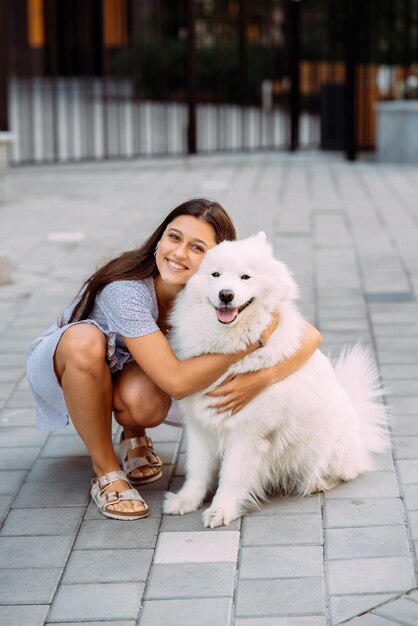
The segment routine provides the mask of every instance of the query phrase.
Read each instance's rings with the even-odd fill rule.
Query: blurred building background
[[[12,0],[0,0],[0,130],[10,130],[15,137],[9,154],[12,163],[56,162],[217,151],[320,148],[342,150],[352,159],[358,150],[373,150],[376,142],[376,101],[418,97],[418,0]]]

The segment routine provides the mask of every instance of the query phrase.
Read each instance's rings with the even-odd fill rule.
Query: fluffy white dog
[[[198,509],[219,475],[219,485],[210,507],[203,514],[204,526],[214,527],[229,523],[242,514],[245,506],[265,498],[267,492],[273,490],[304,495],[331,488],[373,468],[372,452],[382,452],[388,447],[387,414],[381,398],[377,372],[370,352],[358,346],[342,353],[334,367],[319,349],[304,366],[284,380],[268,387],[236,414],[218,413],[209,406],[214,400],[205,394],[230,374],[253,371],[268,367],[295,353],[304,333],[305,322],[295,304],[298,292],[296,284],[286,266],[275,258],[263,232],[238,242],[224,242],[208,251],[198,271],[190,280],[177,299],[172,317],[174,346],[178,356],[183,359],[205,353],[233,353],[256,341],[270,320],[273,311],[279,311],[279,324],[267,343],[232,366],[225,375],[210,387],[183,400],[188,442],[186,482],[179,492],[165,494],[164,513],[183,514]]]

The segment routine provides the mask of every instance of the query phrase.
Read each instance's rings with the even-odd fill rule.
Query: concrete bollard
[[[5,254],[0,252],[0,286],[7,284],[12,282],[11,277],[11,263],[9,257]]]
[[[4,201],[5,197],[4,186],[4,182],[6,174],[8,167],[8,155],[10,143],[13,141],[13,135],[8,131],[0,131],[0,204]]]

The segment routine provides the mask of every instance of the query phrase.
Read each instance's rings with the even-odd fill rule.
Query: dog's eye
[[[251,277],[249,275],[245,274],[241,276],[241,279],[244,280],[249,280]]]
[[[220,275],[220,273],[218,272],[214,272],[210,275],[212,275],[212,277],[219,277]]]

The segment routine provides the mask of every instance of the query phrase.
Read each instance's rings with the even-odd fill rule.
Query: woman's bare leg
[[[106,349],[106,337],[95,325],[83,323],[71,327],[63,333],[56,350],[54,358],[55,371],[62,387],[69,414],[92,459],[93,468],[97,476],[120,468],[118,459],[113,448],[111,430],[113,387],[110,371],[105,359]],[[144,507],[140,501],[123,501],[108,507],[116,511],[141,511]],[[112,484],[112,491],[125,491],[128,485],[121,480]]]
[[[146,428],[151,428],[157,426],[165,419],[171,404],[171,397],[163,391],[152,382],[136,363],[132,362],[126,365],[114,380],[114,391],[113,404],[116,421],[123,427],[125,438],[144,436]],[[141,477],[152,475],[154,469],[145,466],[131,471],[132,476]],[[127,458],[133,458],[137,454],[135,450],[130,450]]]

